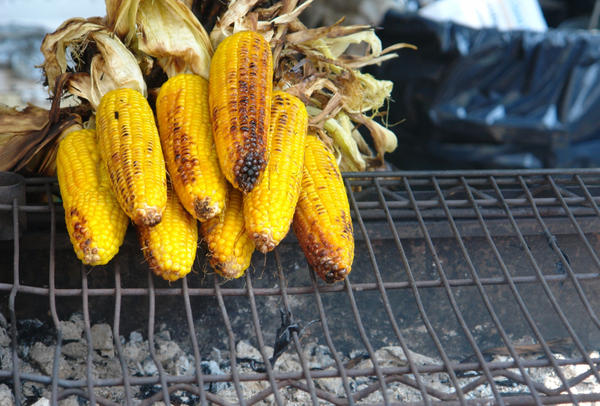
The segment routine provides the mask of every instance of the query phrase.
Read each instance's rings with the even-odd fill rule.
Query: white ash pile
[[[21,320],[18,326],[18,337],[19,372],[40,376],[52,376],[56,344],[56,332],[53,327],[35,320]],[[74,314],[69,320],[61,321],[62,342],[58,372],[59,378],[67,380],[86,380],[88,348],[81,314]],[[188,344],[179,342],[173,338],[166,325],[160,324],[154,335],[156,357],[167,374],[177,376],[195,376],[195,361]],[[115,348],[112,329],[108,324],[95,324],[91,326],[92,362],[92,375],[94,379],[122,378],[122,370]],[[118,337],[130,376],[141,377],[158,376],[158,371],[150,353],[148,341],[139,331],[132,331],[128,337]],[[336,362],[328,347],[315,342],[308,334],[302,338],[303,351],[311,370],[337,371]],[[239,340],[236,345],[236,359],[239,374],[264,372],[264,360],[259,350],[247,340]],[[362,392],[366,395],[357,400],[356,404],[372,404],[384,401],[376,377],[349,377],[349,387],[352,393]],[[202,374],[221,375],[231,372],[230,357],[225,342],[220,349],[216,348],[201,361]],[[51,397],[50,386],[22,379],[22,393],[27,403],[42,406],[48,404]],[[399,346],[385,346],[376,351],[375,356],[379,366],[385,368],[404,367],[408,365],[405,353]],[[9,372],[12,368],[11,342],[8,323],[0,316],[0,370]],[[446,373],[422,373],[421,377],[427,389],[444,394],[453,394],[455,389]],[[277,359],[273,371],[278,372],[302,372],[301,362],[292,343]],[[391,401],[415,402],[423,399],[418,390],[398,382],[389,382],[388,397]],[[560,387],[561,382],[554,369],[546,368],[526,368],[532,380],[550,390]],[[370,369],[374,365],[365,350],[337,354],[346,369]],[[205,390],[233,404],[238,404],[237,394],[232,382],[206,382]],[[315,379],[314,384],[317,389],[342,398],[347,397],[341,377]],[[500,393],[516,395],[529,393],[526,385],[501,375],[495,376],[495,383]],[[280,397],[290,405],[303,405],[311,403],[310,394],[291,386],[279,389]],[[121,386],[95,387],[96,395],[116,403],[125,403],[125,395]],[[161,393],[160,385],[132,385],[132,397],[137,402]],[[241,383],[243,397],[247,399],[270,387],[269,381],[246,381]],[[572,394],[600,393],[600,384],[591,376],[571,388]],[[176,405],[191,405],[199,403],[198,395],[189,392],[177,391],[171,394],[171,404]],[[490,385],[483,383],[464,395],[469,399],[484,399],[494,397]],[[0,406],[14,404],[12,382],[0,383]],[[561,368],[567,381],[579,376],[590,369],[584,365],[566,365]],[[440,366],[441,360],[411,352],[411,356],[417,366]],[[481,378],[481,372],[467,371],[457,375],[461,387]],[[85,399],[73,395],[58,402],[63,406],[73,406],[87,403]],[[509,362],[511,358],[497,353],[488,361]],[[257,405],[275,405],[275,398],[271,394]],[[268,358],[272,357],[274,347],[266,346],[265,351]],[[539,359],[539,354],[524,355],[522,359]],[[510,372],[520,377],[518,368],[510,368]],[[593,351],[590,355],[594,360],[600,356]],[[557,359],[564,359],[564,355],[556,354]],[[266,342],[274,337],[265,336]],[[331,404],[322,399],[321,404]],[[415,379],[410,373],[406,378]]]

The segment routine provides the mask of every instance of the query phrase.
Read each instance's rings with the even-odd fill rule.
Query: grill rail
[[[132,278],[122,253],[105,268],[112,274],[111,284],[94,282],[90,269],[80,266],[78,287],[61,286],[56,260],[73,255],[62,222],[62,205],[53,203],[59,191],[53,178],[27,179],[28,202],[43,201],[48,203],[0,205],[0,211],[12,211],[14,238],[7,246],[12,252],[12,263],[0,270],[0,292],[5,296],[10,320],[12,370],[0,370],[0,379],[12,383],[17,404],[25,402],[20,389],[27,380],[51,387],[52,404],[73,394],[106,406],[115,403],[94,393],[96,388],[123,386],[127,404],[132,404],[133,389],[144,385],[160,385],[161,390],[143,401],[144,405],[162,400],[168,405],[173,392],[184,391],[197,395],[201,404],[231,404],[204,386],[214,382],[232,382],[240,405],[253,405],[271,396],[275,405],[285,404],[279,390],[290,386],[309,394],[314,405],[324,401],[336,405],[355,405],[377,391],[384,405],[398,404],[389,388],[400,385],[419,391],[422,400],[405,404],[430,404],[436,401],[460,404],[544,404],[600,401],[600,392],[583,393],[575,387],[588,378],[600,384],[599,358],[590,354],[600,347],[599,301],[592,292],[600,286],[600,170],[576,170],[402,172],[344,173],[354,221],[357,250],[354,269],[345,282],[328,286],[316,278],[313,272],[292,276],[285,255],[300,252],[292,235],[271,255],[253,259],[254,268],[238,283],[225,283],[215,275],[192,274],[183,280],[167,286],[149,273]],[[176,376],[166,374],[155,354],[157,302],[170,298],[178,300],[185,314],[185,332],[194,356],[195,370],[201,372],[202,351],[197,332],[205,327],[196,321],[199,310],[191,304],[198,298],[207,299],[219,310],[232,372],[221,375],[203,374]],[[89,300],[113,298],[112,330],[122,375],[103,379],[93,378],[93,346],[87,345],[86,379],[59,379],[59,358],[63,341],[60,329],[61,302],[70,298],[80,298],[87,342],[91,343],[91,320],[98,317]],[[293,330],[289,352],[297,354],[301,369],[284,372],[275,370],[269,362],[266,346],[274,333],[265,326],[265,302],[269,298],[279,299],[282,307],[293,314],[297,298],[306,298],[318,321],[313,338],[328,347],[335,362],[335,369],[310,369],[300,334]],[[52,376],[28,373],[20,370],[17,299],[28,297],[48,299],[48,310],[55,329],[55,350]],[[131,376],[119,337],[127,316],[122,301],[142,297],[147,298],[147,332],[149,349],[158,371],[154,376]],[[264,372],[243,372],[237,363],[236,342],[244,338],[232,321],[230,299],[242,299],[250,311],[246,317],[265,365]],[[23,251],[47,243],[47,268],[39,279],[32,279],[23,267]],[[341,358],[344,334],[353,335],[372,364],[368,369],[350,365]],[[406,366],[388,367],[379,364],[376,353],[382,334],[388,342],[403,348]],[[561,384],[552,388],[532,378],[532,371],[551,368]],[[32,226],[42,227],[29,239],[28,231],[19,238],[19,217],[22,212],[38,219]],[[341,378],[344,392],[341,396],[314,385],[321,378]],[[268,388],[245,398],[242,383],[250,381],[268,382]],[[452,390],[445,392],[427,383],[431,373],[446,376]],[[536,345],[540,358],[533,359],[522,352],[524,336]],[[489,344],[493,341],[503,348],[508,360],[492,359]],[[433,365],[421,365],[413,354],[425,351],[439,361]],[[568,355],[559,357],[552,342],[558,337],[569,345]],[[505,379],[525,388],[517,394],[506,392],[501,385]],[[586,365],[586,371],[567,379],[565,366]],[[371,383],[360,391],[352,387],[352,378],[369,377]],[[488,384],[493,398],[478,398],[474,391]],[[417,343],[411,329],[417,327],[428,344]],[[476,329],[483,318],[493,333],[482,333]],[[332,303],[344,304],[344,313],[332,313]],[[374,334],[373,318],[384,333]],[[463,378],[468,372],[475,377],[466,384]],[[202,270],[203,258],[199,257],[195,268]],[[339,314],[346,314],[340,325]],[[514,311],[514,326],[509,316]],[[406,303],[406,312],[398,306]]]

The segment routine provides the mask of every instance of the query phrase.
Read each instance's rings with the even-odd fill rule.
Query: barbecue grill
[[[252,267],[242,279],[228,282],[210,272],[201,249],[192,275],[170,284],[153,276],[145,265],[132,229],[117,257],[106,266],[89,268],[80,265],[73,253],[65,227],[55,178],[26,179],[26,203],[0,204],[0,216],[5,213],[14,238],[0,243],[0,291],[9,339],[10,367],[0,369],[0,381],[10,386],[18,405],[31,401],[22,393],[25,384],[34,383],[48,390],[52,404],[73,395],[92,404],[178,404],[182,392],[199,404],[285,404],[287,390],[302,393],[306,403],[343,405],[372,404],[430,404],[440,401],[450,404],[549,404],[599,401],[600,299],[600,169],[574,169],[544,170],[344,173],[354,221],[356,256],[352,272],[344,283],[326,284],[310,271],[292,234],[268,256],[254,254]],[[65,344],[61,324],[74,312],[82,313],[86,356],[84,376],[68,379],[60,376],[60,360]],[[27,320],[35,318],[47,325],[45,342],[52,344],[52,368],[46,372],[24,368],[28,356],[22,352]],[[177,341],[191,353],[194,373],[169,374],[156,355],[158,324],[165,324]],[[91,325],[98,322],[109,322],[114,340],[114,357],[120,366],[112,375],[97,377]],[[156,372],[143,375],[131,373],[122,338],[136,330],[146,337]],[[224,372],[216,375],[202,367],[216,347],[222,349]],[[329,353],[330,365],[314,366],[306,349],[317,345]],[[259,350],[260,358],[249,362],[238,355],[238,341],[245,340]],[[284,370],[272,354],[271,346],[297,361]],[[123,399],[109,399],[101,389],[120,388]],[[396,354],[396,363],[381,359],[385,349]],[[229,387],[228,397],[214,387],[220,382]],[[261,383],[261,390],[248,391],[249,383]],[[323,382],[339,382],[339,391]]]

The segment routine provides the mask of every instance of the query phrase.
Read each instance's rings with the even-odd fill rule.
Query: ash
[[[85,380],[87,375],[87,359],[91,356],[91,374],[94,379],[121,378],[123,372],[116,350],[111,327],[107,324],[96,324],[91,327],[91,352],[88,347],[82,316],[74,313],[69,320],[61,322],[62,343],[59,358],[58,375],[61,380]],[[56,330],[37,320],[21,320],[18,325],[19,372],[39,376],[52,376],[56,345]],[[156,359],[167,374],[178,376],[193,376],[195,372],[195,359],[184,343],[177,343],[165,325],[160,325],[154,335]],[[141,377],[158,376],[158,368],[151,355],[147,337],[135,330],[126,337],[118,337],[130,376]],[[357,404],[370,404],[383,402],[383,396],[376,376],[348,378],[349,389],[357,399]],[[302,347],[310,370],[337,370],[336,362],[328,347],[306,338],[302,340]],[[265,361],[259,350],[246,340],[236,342],[236,362],[239,373],[264,372]],[[200,366],[204,375],[222,375],[231,372],[229,353],[225,344],[222,348],[214,348],[209,357],[203,357]],[[493,399],[493,393],[489,383],[483,379],[480,371],[464,371],[457,375],[461,388],[480,379],[482,383],[464,392],[467,399]],[[27,404],[41,406],[50,404],[50,386],[21,378],[23,395]],[[385,346],[376,350],[375,355],[379,368],[403,367],[408,365],[405,353],[399,346]],[[561,380],[554,369],[547,367],[525,369],[535,385],[550,390],[561,387]],[[423,400],[420,391],[404,383],[393,381],[386,386],[389,401],[412,402]],[[420,373],[423,383],[431,393],[453,394],[455,389],[447,373]],[[8,324],[0,313],[0,370],[12,371],[11,341]],[[373,361],[363,349],[337,354],[346,369],[367,369],[373,367]],[[276,361],[273,370],[281,372],[302,372],[302,365],[293,344]],[[236,389],[230,381],[205,383],[205,390],[232,404],[239,403]],[[347,397],[341,377],[313,379],[318,392],[341,398]],[[529,394],[529,389],[523,383],[500,374],[493,379],[501,395]],[[304,405],[312,403],[310,394],[291,386],[279,388],[279,394],[287,405]],[[161,392],[160,385],[132,385],[132,397],[135,404],[152,397],[156,398]],[[96,396],[118,403],[125,403],[125,394],[122,386],[95,387]],[[591,374],[570,389],[573,394],[600,392],[600,385]],[[242,395],[247,399],[271,387],[268,381],[241,382]],[[183,391],[171,392],[171,405],[192,405],[200,403],[197,394]],[[0,406],[15,404],[12,381],[0,383]],[[590,368],[586,365],[565,365],[560,369],[568,381],[584,375]],[[442,360],[411,352],[411,356],[417,366],[434,366],[442,364]],[[70,406],[86,404],[87,399],[73,395],[59,400],[59,405]],[[255,404],[264,405],[277,404],[272,394]],[[511,361],[510,356],[494,355],[489,361]],[[522,377],[518,368],[510,368],[511,377]],[[272,356],[273,348],[268,345],[265,349],[267,359]],[[522,359],[539,359],[539,354],[523,355]],[[414,381],[413,374],[404,375],[405,382]],[[592,352],[589,357],[596,360],[600,354]],[[320,405],[332,404],[319,398]],[[556,359],[563,359],[564,355],[556,353]]]

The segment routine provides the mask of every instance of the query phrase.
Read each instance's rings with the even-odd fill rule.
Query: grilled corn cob
[[[166,173],[164,160],[152,111],[142,94],[132,89],[125,88],[110,91],[103,96],[99,105],[96,116],[98,142],[101,156],[107,167],[113,190],[122,209],[137,225],[154,225],[160,222],[166,203]]]
[[[101,162],[97,147],[94,130],[78,130],[69,134],[60,142],[57,154],[57,173],[65,214],[65,220],[69,236],[77,256],[83,263],[91,265],[102,265],[108,263],[118,251],[123,241],[128,223],[128,218],[121,209],[111,189],[105,167]]]
[[[139,240],[145,258],[154,273],[166,280],[173,281],[183,277],[191,271],[196,255],[198,237],[196,220],[184,209],[170,185],[167,190],[167,203],[160,223],[154,226],[137,226]]]
[[[222,214],[200,224],[202,237],[207,244],[209,252],[209,261],[211,265],[217,273],[226,278],[237,278],[243,275],[245,270],[249,267],[252,254],[254,250],[254,244],[245,231],[242,206],[242,193],[230,186],[226,205]]]
[[[269,160],[263,176],[253,190],[244,196],[244,216],[247,233],[254,241],[258,250],[265,253],[274,249],[289,231],[301,186],[304,153],[308,119],[306,108],[300,99],[285,92],[279,91],[273,93],[267,148]]]
[[[214,138],[220,165],[224,175],[234,187],[245,193],[250,191],[259,180],[268,160],[267,151],[267,133],[269,126],[273,70],[272,54],[268,43],[260,34],[250,31],[243,31],[232,35],[221,42],[211,61],[209,87],[209,104]]]
[[[354,249],[353,228],[350,214],[349,205],[342,178],[334,157],[321,140],[314,136],[307,136],[303,174],[301,191],[293,221],[294,231],[309,263],[320,277],[329,283],[344,279],[350,271],[354,255]]]
[[[202,77],[191,74],[178,74],[163,84],[157,98],[156,107],[161,143],[167,166],[173,186],[184,208],[199,220],[204,221],[220,213],[224,206],[227,189],[226,181],[220,169],[211,129],[208,106],[208,82]]]

